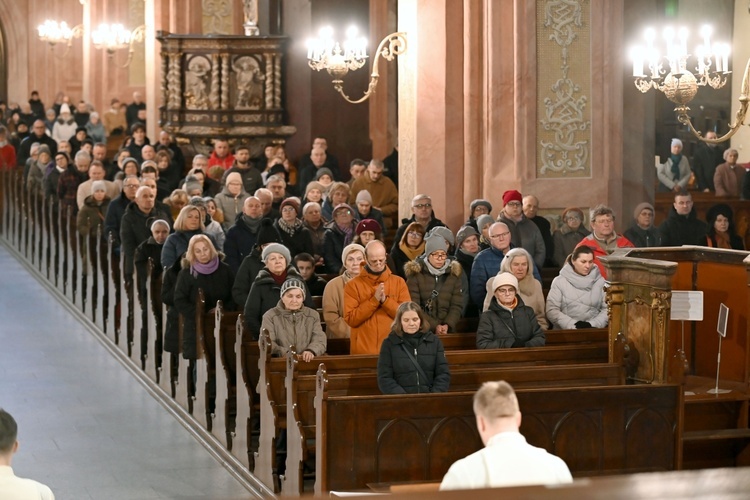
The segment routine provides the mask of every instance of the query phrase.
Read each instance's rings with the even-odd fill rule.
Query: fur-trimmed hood
[[[429,271],[424,264],[424,257],[418,257],[417,259],[407,262],[404,266],[404,270],[406,278],[417,275],[422,272],[429,273]],[[459,278],[464,270],[461,265],[456,259],[450,258],[450,273]]]

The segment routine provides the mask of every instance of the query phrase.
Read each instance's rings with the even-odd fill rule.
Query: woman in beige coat
[[[305,286],[301,279],[290,277],[285,280],[281,287],[279,303],[264,314],[261,325],[261,330],[265,329],[269,331],[272,344],[272,356],[279,357],[285,356],[289,351],[290,346],[295,346],[296,352],[302,356],[303,361],[308,362],[325,353],[327,345],[327,340],[322,328],[318,311],[304,306],[305,292]]]
[[[350,244],[342,250],[342,259],[344,270],[342,274],[329,281],[325,287],[322,300],[323,316],[326,328],[326,334],[328,338],[350,338],[350,328],[344,319],[344,285],[360,273],[361,268],[360,264],[364,261],[364,247],[358,244]]]

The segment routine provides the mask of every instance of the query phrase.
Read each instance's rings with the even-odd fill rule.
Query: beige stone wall
[[[447,207],[436,215],[456,230],[467,216],[469,201],[480,196],[489,199],[499,211],[502,192],[510,188],[540,197],[542,213],[555,213],[568,206],[591,206],[602,201],[621,213],[623,201],[623,163],[622,0],[591,2],[587,0],[490,0],[466,2],[403,0],[399,2],[399,29],[409,31],[410,54],[399,65],[399,117],[401,152],[401,215],[408,216],[410,199],[415,193],[430,192],[436,207]],[[545,168],[540,160],[545,142],[572,146],[575,157],[577,142],[585,146],[580,168],[574,163],[562,169]],[[553,119],[581,112],[571,139],[544,128],[548,108]],[[570,95],[558,95],[551,87],[565,75],[563,49],[567,49],[567,75],[577,87]],[[572,30],[576,36],[572,45],[566,46],[548,38],[556,31]],[[558,103],[565,102],[569,109],[563,114]],[[402,11],[415,11],[407,18]],[[566,99],[577,100],[574,107]]]

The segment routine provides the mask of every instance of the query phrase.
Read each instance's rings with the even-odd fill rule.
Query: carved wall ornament
[[[212,83],[210,76],[212,65],[207,57],[200,55],[194,56],[187,56],[187,69],[185,72],[185,107],[188,109],[202,110],[209,109],[209,97],[212,91],[211,87]]]
[[[202,0],[202,26],[204,34],[232,34],[232,26],[233,0]]]
[[[261,68],[260,63],[254,56],[238,56],[233,59],[232,68],[234,79],[234,99],[232,104],[234,109],[261,109],[264,99],[264,82],[266,78]],[[269,107],[268,102],[266,99],[266,106]]]
[[[585,28],[589,15],[589,0],[537,0],[537,54],[538,94],[541,101],[537,109],[542,128],[539,132],[539,175],[550,177],[576,176],[581,177],[590,175],[591,120],[590,111],[587,106],[590,92],[590,51],[589,34]]]

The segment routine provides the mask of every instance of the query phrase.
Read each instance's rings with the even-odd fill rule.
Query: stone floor
[[[19,424],[20,449],[13,461],[14,472],[19,476],[32,478],[49,485],[58,499],[230,499],[251,497],[246,490],[115,360],[86,328],[81,324],[9,254],[0,243],[0,400],[0,406],[13,415]]]

